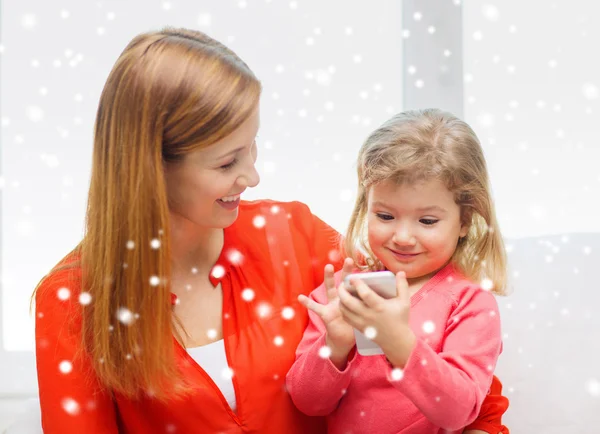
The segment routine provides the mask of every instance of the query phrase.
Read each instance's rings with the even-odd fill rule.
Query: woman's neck
[[[208,276],[209,272],[220,256],[224,243],[224,231],[220,228],[208,228],[199,226],[190,221],[179,216],[171,215],[171,241],[172,273],[173,275],[190,273]]]

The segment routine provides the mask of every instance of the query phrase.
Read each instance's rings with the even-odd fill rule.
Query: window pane
[[[464,15],[465,112],[467,121],[476,128],[486,152],[502,230],[507,237],[519,237],[572,232],[600,232],[600,175],[600,109],[599,105],[600,67],[596,53],[600,32],[597,19],[600,4],[583,0],[545,2],[541,0],[530,0],[525,8],[521,1],[486,2],[463,2]]]

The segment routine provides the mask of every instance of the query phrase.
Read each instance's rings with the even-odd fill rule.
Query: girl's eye
[[[422,224],[427,225],[433,225],[439,221],[440,220],[432,219],[421,219],[419,220]]]
[[[233,167],[237,163],[237,159],[235,159],[229,163],[219,167],[221,168],[219,169],[226,170],[227,170]]]
[[[386,214],[376,213],[376,216],[380,219],[384,221],[388,221],[393,219],[393,216]]]

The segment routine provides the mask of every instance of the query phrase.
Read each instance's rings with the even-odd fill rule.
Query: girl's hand
[[[318,315],[324,323],[326,330],[326,343],[331,351],[330,359],[339,369],[343,369],[346,364],[348,354],[355,344],[354,332],[352,326],[345,322],[340,311],[338,294],[339,289],[343,287],[343,281],[346,276],[352,272],[354,265],[352,259],[346,258],[342,271],[342,282],[336,289],[334,274],[334,269],[331,264],[325,265],[324,276],[324,282],[328,301],[327,304],[321,304],[310,298],[303,295],[299,295],[298,299],[300,303]]]
[[[409,286],[404,272],[398,272],[396,276],[397,296],[386,300],[380,296],[359,279],[354,279],[352,283],[356,289],[359,298],[353,296],[343,287],[339,287],[340,309],[341,313],[346,322],[363,333],[381,347],[390,362],[396,367],[403,368],[406,363],[415,344],[416,338],[409,325],[410,303],[410,297]]]

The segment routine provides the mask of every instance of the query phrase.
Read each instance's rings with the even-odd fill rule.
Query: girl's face
[[[169,206],[171,213],[183,218],[201,227],[210,228],[224,228],[232,224],[237,219],[240,197],[246,188],[256,186],[260,181],[255,166],[257,156],[256,137],[259,127],[259,107],[241,126],[228,136],[205,148],[196,150],[185,156],[184,160],[176,163],[167,163],[165,169]]]
[[[369,189],[367,206],[368,240],[373,252],[386,268],[394,273],[404,270],[411,285],[423,283],[449,262],[456,248],[459,238],[467,234],[469,226],[462,224],[460,207],[455,203],[453,195],[437,178],[412,184],[398,185],[390,180],[374,185]]]

